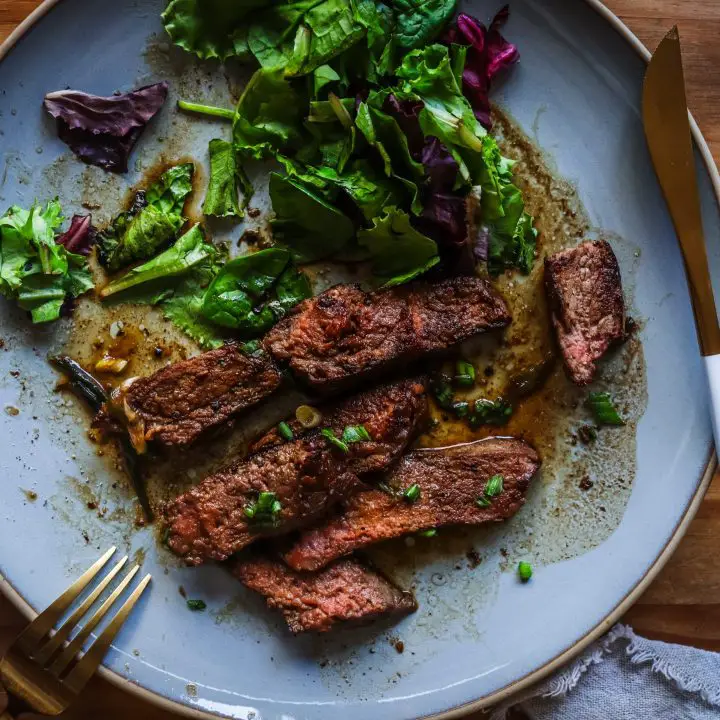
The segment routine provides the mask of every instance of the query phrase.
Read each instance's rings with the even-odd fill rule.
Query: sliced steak
[[[399,457],[417,433],[426,415],[427,407],[424,385],[415,381],[405,381],[362,394],[346,404],[343,416],[348,425],[364,424],[371,434],[372,442],[351,443],[347,454],[330,444],[318,430],[289,442],[271,447],[236,463],[205,480],[170,504],[165,512],[169,528],[168,546],[190,564],[200,564],[206,560],[223,560],[260,537],[285,533],[312,523],[343,499],[350,497],[359,487],[358,474],[385,469]],[[246,510],[262,492],[273,492],[282,506],[271,523],[261,523],[247,517]],[[358,414],[354,416],[349,410],[354,407]]]
[[[334,392],[354,385],[362,380],[393,367],[406,365],[424,355],[444,351],[480,333],[508,325],[510,317],[506,304],[485,279],[462,277],[435,283],[421,283],[368,293],[353,285],[339,285],[300,304],[266,335],[264,346],[279,362],[287,364],[298,379],[317,391]]]
[[[396,461],[423,425],[428,416],[427,382],[423,377],[386,384],[324,409],[321,427],[332,429],[339,438],[347,426],[363,425],[374,441],[352,446],[352,470],[359,474],[384,470]],[[256,441],[250,448],[251,453],[286,443],[275,428]],[[296,438],[307,433],[297,421],[293,419],[287,422]]]
[[[611,246],[606,241],[584,242],[577,247],[559,252],[547,258],[545,262],[545,283],[553,323],[568,374],[576,384],[585,385],[591,382],[596,370],[596,363],[606,352],[611,345],[625,338],[625,312],[620,270]]]
[[[341,560],[319,572],[309,573],[296,573],[278,560],[261,557],[234,562],[232,569],[234,576],[248,587],[264,596],[269,607],[281,611],[291,631],[295,634],[308,631],[325,632],[340,624],[364,624],[382,616],[390,615],[400,617],[413,612],[418,608],[412,593],[402,591],[381,575],[354,559]]]
[[[217,428],[272,394],[281,384],[281,373],[266,352],[254,357],[244,353],[238,345],[230,344],[220,348],[168,366],[150,376],[136,380],[115,394],[109,414],[124,423],[138,452],[144,452],[146,443],[153,441],[167,447],[188,446],[209,430]]]
[[[533,448],[521,440],[509,438],[495,438],[438,450],[417,450],[404,458],[387,480],[388,490],[376,489],[360,492],[347,502],[344,514],[317,528],[305,532],[284,558],[293,569],[305,571],[318,570],[334,560],[374,543],[426,529],[455,524],[473,525],[506,519],[514,515],[524,503],[527,489],[540,464],[539,457]],[[495,475],[503,476],[503,491],[482,508],[477,501],[483,497],[488,480]],[[402,498],[402,492],[414,484],[420,487],[420,496],[414,503]]]

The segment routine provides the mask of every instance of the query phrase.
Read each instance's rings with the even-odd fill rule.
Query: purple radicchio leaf
[[[143,87],[129,93],[103,97],[72,90],[52,92],[45,96],[44,107],[57,121],[59,137],[85,162],[113,172],[127,172],[130,153],[150,120],[156,115],[166,101],[168,90],[166,81]]]
[[[477,262],[487,262],[488,256],[490,234],[489,229],[485,224],[477,232],[473,246],[473,254]]]
[[[509,6],[505,5],[497,14],[488,28],[475,18],[466,14],[461,14],[457,17],[456,26],[448,31],[442,39],[447,44],[455,43],[469,46],[463,76],[463,92],[470,102],[478,121],[488,129],[492,126],[490,111],[489,93],[493,80],[502,70],[508,68],[520,58],[517,47],[506,40],[499,31],[509,17]]]
[[[68,230],[56,238],[56,242],[66,248],[70,252],[87,256],[97,237],[97,232],[92,223],[92,219],[91,215],[81,216],[76,214],[72,219],[71,224]]]
[[[408,141],[408,146],[411,153],[416,160],[419,160],[425,143],[425,139],[419,121],[419,114],[424,106],[422,102],[418,102],[407,100],[400,101],[394,94],[389,94],[383,105],[383,111],[394,118],[405,135]]]

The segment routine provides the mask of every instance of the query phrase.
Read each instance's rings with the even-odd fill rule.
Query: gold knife
[[[646,73],[643,96],[643,114],[645,133],[656,172],[666,200],[681,247],[689,286],[701,351],[705,361],[710,386],[716,448],[720,448],[718,429],[720,417],[720,330],[710,277],[702,223],[701,209],[685,88],[679,33],[676,25],[660,43],[651,60]]]

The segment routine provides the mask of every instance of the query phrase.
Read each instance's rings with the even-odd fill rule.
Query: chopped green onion
[[[322,415],[316,408],[306,405],[301,405],[296,410],[296,420],[306,429],[312,429],[318,427],[322,421]]]
[[[475,401],[473,411],[470,417],[470,421],[473,426],[478,426],[486,424],[493,425],[502,425],[507,423],[513,411],[512,406],[504,401],[501,397],[497,401],[492,401],[485,399],[479,399]]]
[[[451,384],[451,378],[444,374],[440,374],[433,377],[431,381],[431,389],[439,407],[448,410],[452,409],[454,399]]]
[[[277,428],[279,434],[284,440],[289,441],[293,440],[294,434],[291,427],[287,422],[283,421],[284,422],[280,422]]]
[[[469,403],[464,401],[460,401],[453,404],[452,408],[458,418],[464,418],[468,416],[470,409]]]
[[[349,448],[348,444],[336,436],[333,430],[329,428],[326,428],[321,431],[322,436],[326,438],[329,443],[345,453],[349,453]]]
[[[407,501],[411,503],[415,502],[420,498],[421,494],[421,490],[419,485],[416,483],[408,487],[403,493],[403,498]]]
[[[471,363],[461,360],[456,363],[456,368],[455,383],[461,386],[472,386],[475,382],[476,375],[474,366]]]
[[[609,393],[605,392],[591,392],[588,398],[588,404],[594,415],[596,422],[603,425],[620,426],[625,425],[625,421],[620,416],[615,406]]]
[[[251,357],[258,357],[264,354],[262,347],[258,340],[253,340],[242,344],[240,347],[241,351],[244,354]]]
[[[343,432],[342,440],[345,444],[349,444],[361,442],[370,442],[372,439],[366,428],[362,425],[356,426],[346,426]]]
[[[491,501],[484,496],[477,499],[476,502],[477,505],[482,508],[489,507],[492,505]]]
[[[187,607],[192,611],[196,612],[200,611],[204,611],[207,607],[206,603],[202,600],[198,600],[189,599],[187,602]]]
[[[430,528],[432,529],[428,529],[417,532],[420,537],[429,538],[435,537],[437,534],[437,529],[435,528]]]
[[[523,561],[518,564],[518,575],[521,581],[524,583],[528,582],[532,577],[533,571],[531,564]]]
[[[275,524],[278,516],[282,509],[282,505],[274,492],[260,492],[256,501],[245,506],[244,513],[248,519],[258,523],[264,523]]]
[[[485,490],[485,496],[488,498],[496,497],[502,493],[504,488],[504,479],[502,475],[497,474],[490,478],[487,483]]]

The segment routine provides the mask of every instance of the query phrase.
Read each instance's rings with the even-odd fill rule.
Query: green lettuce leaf
[[[313,294],[307,277],[292,265],[290,251],[278,248],[271,248],[231,260],[223,267],[206,292],[202,308],[203,315],[214,324],[240,331],[241,337],[250,338],[260,335],[269,329],[293,307]]]
[[[366,29],[358,19],[355,5],[352,0],[305,0],[300,2],[279,4],[268,9],[250,26],[248,34],[248,46],[263,68],[282,68],[286,76],[298,76],[310,73],[362,39],[366,33]]]
[[[99,262],[110,272],[115,272],[136,261],[148,259],[172,241],[185,223],[185,219],[182,214],[185,200],[192,190],[193,164],[189,163],[170,168],[144,193],[138,193],[132,208],[116,217],[108,228],[98,235]]]
[[[396,12],[396,21],[395,36],[397,44],[403,49],[410,50],[423,47],[434,40],[444,29],[449,20],[454,16],[457,3],[457,0],[393,0],[393,5]]]
[[[93,282],[84,257],[70,252],[55,242],[56,232],[62,222],[62,209],[55,199],[43,207],[34,204],[29,211],[14,205],[0,219],[0,293],[9,299],[16,300],[21,308],[30,312],[34,323],[50,322],[59,318],[62,305],[68,297],[73,298],[83,294],[93,288]]]
[[[242,171],[238,162],[236,151],[233,143],[218,139],[214,139],[209,142],[210,166],[210,180],[203,207],[204,214],[209,216],[242,218],[244,214],[239,204],[239,178]]]
[[[167,32],[174,43],[203,59],[214,59],[224,60],[232,56],[249,57],[247,42],[247,17],[251,11],[266,5],[266,0],[171,0],[162,15],[162,21]]]
[[[306,263],[335,255],[344,248],[354,236],[356,230],[351,220],[314,191],[305,186],[300,180],[271,173],[269,187],[272,206],[276,216],[272,223],[273,231],[276,242],[289,249],[295,262]]]
[[[373,274],[388,287],[402,284],[424,273],[439,262],[438,249],[434,241],[420,233],[411,226],[409,215],[401,210],[390,207],[385,209],[384,215],[374,219],[372,228],[358,232],[358,244],[367,249],[373,261]]]

